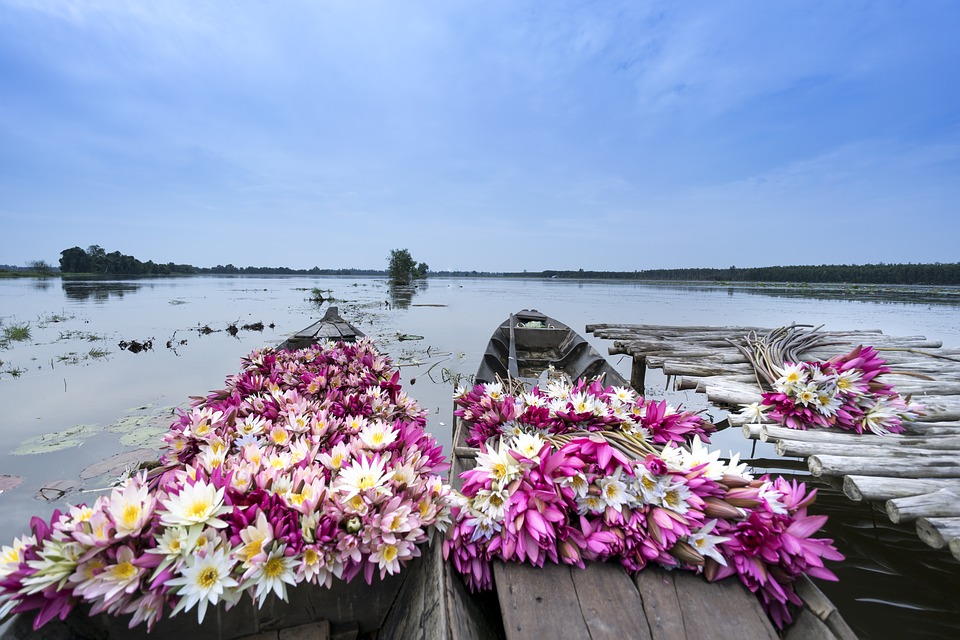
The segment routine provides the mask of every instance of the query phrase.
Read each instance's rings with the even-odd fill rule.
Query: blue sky
[[[530,270],[560,268],[616,270],[701,266],[960,261],[960,2],[504,2],[423,2],[0,0],[0,263],[21,264],[40,258],[55,264],[64,248],[95,244],[143,259],[199,265],[384,268],[390,249],[404,247],[433,269]]]

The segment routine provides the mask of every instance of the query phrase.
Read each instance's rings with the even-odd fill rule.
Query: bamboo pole
[[[813,455],[808,458],[807,462],[810,472],[817,477],[825,475],[839,476],[848,475],[872,475],[902,478],[960,478],[960,455],[917,455],[906,452],[890,451],[882,455],[864,456]]]

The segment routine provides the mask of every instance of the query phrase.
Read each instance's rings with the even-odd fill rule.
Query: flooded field
[[[396,291],[377,278],[237,277],[193,277],[176,279],[0,281],[0,402],[4,408],[0,426],[0,506],[6,516],[0,524],[0,542],[27,531],[30,515],[48,516],[55,507],[87,501],[108,485],[124,461],[149,456],[172,419],[173,411],[193,397],[221,387],[225,377],[239,369],[241,358],[256,347],[275,344],[319,318],[330,303],[339,307],[341,315],[373,338],[401,369],[405,389],[429,410],[429,428],[445,447],[449,448],[454,381],[473,375],[492,330],[512,312],[534,307],[582,332],[587,323],[623,323],[779,326],[796,322],[823,326],[829,330],[878,329],[893,335],[921,335],[960,347],[960,295],[954,289],[832,288],[816,291],[799,288],[660,286],[621,283],[498,279],[432,279],[412,288]],[[831,515],[829,532],[849,561],[833,568],[841,578],[840,585],[821,585],[862,637],[887,637],[893,622],[910,637],[946,637],[960,633],[960,605],[957,601],[960,567],[948,553],[929,549],[917,540],[911,527],[893,527],[885,516],[825,489],[817,508]],[[777,458],[769,445],[747,441],[734,429],[715,435],[712,446],[760,461]],[[658,372],[648,373],[646,394],[694,409],[707,409],[704,397],[692,392],[670,393]],[[615,356],[610,363],[629,378],[630,359]],[[611,343],[585,336],[603,354]],[[773,466],[789,470],[792,461],[773,461]],[[119,454],[129,456],[108,465],[99,464]],[[711,409],[710,417],[718,421],[725,414]],[[318,292],[333,302],[316,302]]]

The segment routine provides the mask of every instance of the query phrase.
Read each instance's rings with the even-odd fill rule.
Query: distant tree
[[[50,264],[43,260],[35,260],[27,263],[27,266],[30,270],[41,274],[48,275],[53,272],[53,268]]]
[[[76,245],[75,247],[61,251],[60,266],[61,272],[66,273],[89,273],[93,271],[93,263],[90,254]]]
[[[420,262],[415,266],[413,273],[413,278],[425,278],[428,271],[430,267],[424,262]]]
[[[388,263],[388,273],[391,281],[396,284],[408,284],[413,276],[416,268],[416,264],[408,249],[395,249],[391,251]]]

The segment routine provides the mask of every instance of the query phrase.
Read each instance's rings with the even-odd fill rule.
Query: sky
[[[960,261],[960,2],[815,2],[473,1],[253,1],[0,0],[0,264],[57,263],[62,249],[94,245],[158,263],[384,269],[391,249],[406,248],[433,270],[528,271],[571,269],[630,271],[661,268]]]

